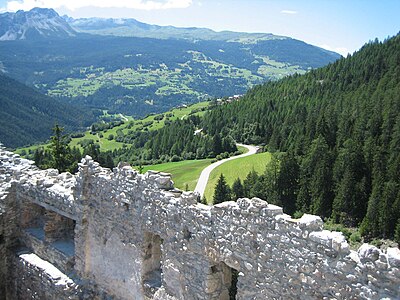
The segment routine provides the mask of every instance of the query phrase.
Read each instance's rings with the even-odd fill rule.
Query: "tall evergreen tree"
[[[289,214],[293,214],[296,210],[296,201],[298,193],[299,187],[300,166],[299,165],[296,158],[293,153],[288,153],[283,155],[280,164],[280,169],[279,174],[277,180],[277,187],[279,195],[280,201],[282,204],[284,211]]]
[[[63,134],[64,128],[56,124],[53,130],[54,135],[51,138],[51,143],[50,147],[53,159],[50,166],[62,172],[66,171],[70,166],[71,162],[70,150],[68,144],[67,136]]]
[[[333,218],[337,221],[353,226],[357,225],[362,219],[366,212],[367,194],[367,185],[364,158],[361,145],[352,139],[347,139],[340,150],[334,167],[334,174],[336,185],[336,196],[333,205]]]
[[[234,182],[232,186],[232,192],[233,200],[235,201],[240,198],[244,197],[244,190],[243,185],[240,179],[241,178],[237,178]]]
[[[303,212],[307,212],[320,215],[326,217],[330,216],[333,197],[332,188],[332,166],[330,150],[324,138],[321,135],[313,141],[307,153],[302,162],[300,178],[300,187],[296,205],[298,211]]]
[[[214,204],[216,204],[231,200],[231,191],[228,184],[226,182],[225,178],[221,172],[221,174],[219,178],[214,192],[213,203]]]
[[[243,182],[243,184],[244,192],[245,196],[250,198],[254,196],[252,191],[254,187],[257,182],[259,177],[256,171],[253,169],[254,170],[250,171]]]
[[[277,154],[273,153],[270,161],[267,165],[264,174],[260,176],[258,182],[254,185],[253,190],[253,196],[254,196],[266,199],[269,203],[277,205],[282,205],[279,198],[278,181],[280,171],[279,170],[280,161],[278,158]]]

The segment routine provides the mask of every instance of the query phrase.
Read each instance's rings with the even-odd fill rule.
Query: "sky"
[[[400,32],[400,0],[10,0],[0,0],[0,12],[23,10],[28,10],[34,7],[42,7],[53,8],[61,15],[66,14],[75,18],[95,17],[114,18],[133,18],[146,23],[161,25],[171,25],[179,27],[204,27],[219,31],[226,30],[246,32],[261,32],[292,37],[323,48],[337,52],[343,55],[354,52],[367,42],[376,38],[383,40]]]

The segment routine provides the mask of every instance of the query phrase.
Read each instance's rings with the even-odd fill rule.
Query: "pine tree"
[[[280,161],[276,154],[272,154],[271,160],[266,167],[264,174],[260,176],[258,182],[254,185],[253,189],[252,196],[258,197],[264,199],[270,203],[281,206],[282,204],[279,197],[278,182],[279,173],[280,173],[279,169]]]
[[[70,151],[67,140],[67,136],[63,134],[64,128],[56,124],[53,130],[54,135],[51,138],[51,143],[50,147],[53,159],[51,166],[52,167],[59,170],[59,172],[63,172],[67,170],[70,166],[70,156],[69,158]]]
[[[229,187],[227,183],[226,182],[225,178],[222,173],[221,174],[218,180],[214,193],[213,204],[216,204],[231,200],[231,192]]]
[[[354,141],[353,139],[349,139],[344,142],[344,146],[340,149],[335,163],[334,170],[335,189],[336,195],[333,205],[333,218],[337,221],[352,226],[358,225],[358,224],[362,219],[366,212],[366,208],[368,188],[366,177],[366,168],[362,148],[358,141]]]
[[[299,186],[299,179],[300,167],[293,153],[287,153],[282,157],[280,165],[280,169],[279,174],[277,180],[277,187],[279,194],[280,201],[285,212],[291,215],[296,211],[296,200],[298,192]]]
[[[213,138],[213,152],[215,156],[223,152],[222,143],[220,135],[217,133],[216,133]]]
[[[237,178],[234,182],[232,186],[232,192],[233,200],[235,201],[240,198],[244,197],[244,190],[243,185],[240,179],[241,178]]]
[[[250,171],[243,182],[244,193],[245,197],[252,197],[252,190],[254,186],[257,182],[259,178],[259,177],[256,171],[253,169],[254,170]]]
[[[307,212],[320,215],[325,217],[329,217],[333,198],[332,185],[332,170],[331,155],[327,144],[325,140],[322,136],[320,136],[313,141],[307,153],[302,162],[300,178],[300,187],[296,205],[298,211],[303,212]]]

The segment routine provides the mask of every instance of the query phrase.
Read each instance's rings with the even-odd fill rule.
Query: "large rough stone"
[[[387,256],[388,262],[390,266],[400,268],[400,249],[396,248],[388,248],[387,251]]]
[[[378,260],[381,253],[381,251],[376,247],[375,246],[364,243],[359,249],[358,252],[361,262],[374,261]]]
[[[318,216],[307,214],[303,214],[303,215],[298,222],[300,227],[300,228],[309,230],[310,231],[317,231],[322,230],[323,223],[322,219]]]

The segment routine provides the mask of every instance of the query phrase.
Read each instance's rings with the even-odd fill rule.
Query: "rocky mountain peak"
[[[36,39],[45,37],[48,38],[59,38],[71,36],[75,36],[76,34],[75,30],[71,28],[69,24],[61,17],[58,14],[55,10],[44,8],[34,8],[29,11],[24,11],[20,10],[14,13],[8,13],[0,14],[0,41],[11,40],[15,40]]]

